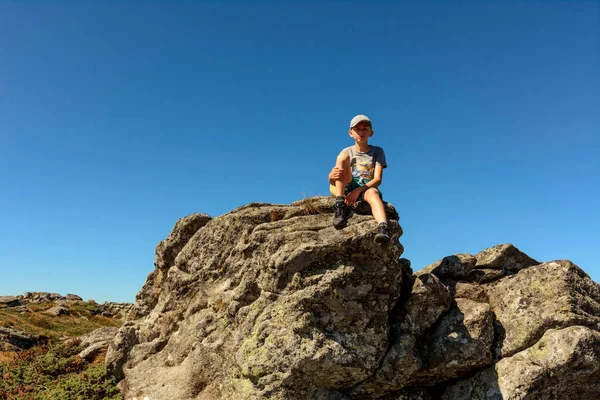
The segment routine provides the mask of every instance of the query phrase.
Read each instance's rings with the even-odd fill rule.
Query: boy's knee
[[[364,192],[363,197],[367,202],[381,200],[380,194],[377,188],[369,188]]]
[[[346,153],[341,153],[337,156],[336,163],[339,164],[349,163],[350,159],[350,156]]]

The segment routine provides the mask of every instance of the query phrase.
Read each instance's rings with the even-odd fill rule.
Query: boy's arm
[[[384,167],[380,164],[376,164],[375,167],[374,174],[374,178],[365,185],[369,187],[369,188],[374,187],[378,187],[382,182],[383,169]]]

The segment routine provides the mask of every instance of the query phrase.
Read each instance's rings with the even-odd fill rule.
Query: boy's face
[[[365,142],[365,144],[368,140],[374,133],[369,122],[361,121],[352,128],[350,129],[349,134],[357,143]]]

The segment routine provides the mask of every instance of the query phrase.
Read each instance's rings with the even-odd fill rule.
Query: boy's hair
[[[372,123],[370,119],[365,115],[356,115],[350,122],[350,129],[351,129],[359,123],[362,122],[367,122],[372,128]]]

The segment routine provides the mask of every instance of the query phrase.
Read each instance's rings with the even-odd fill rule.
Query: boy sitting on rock
[[[329,174],[330,190],[336,199],[333,225],[337,229],[341,229],[347,225],[348,218],[352,215],[348,206],[353,206],[357,201],[364,200],[370,205],[373,216],[378,224],[375,241],[379,243],[386,243],[390,241],[387,218],[382,199],[381,194],[377,188],[382,182],[382,172],[387,166],[384,152],[382,148],[368,144],[368,140],[374,133],[370,119],[364,115],[357,115],[351,120],[349,134],[354,139],[355,144],[342,150],[336,160],[336,165]]]

